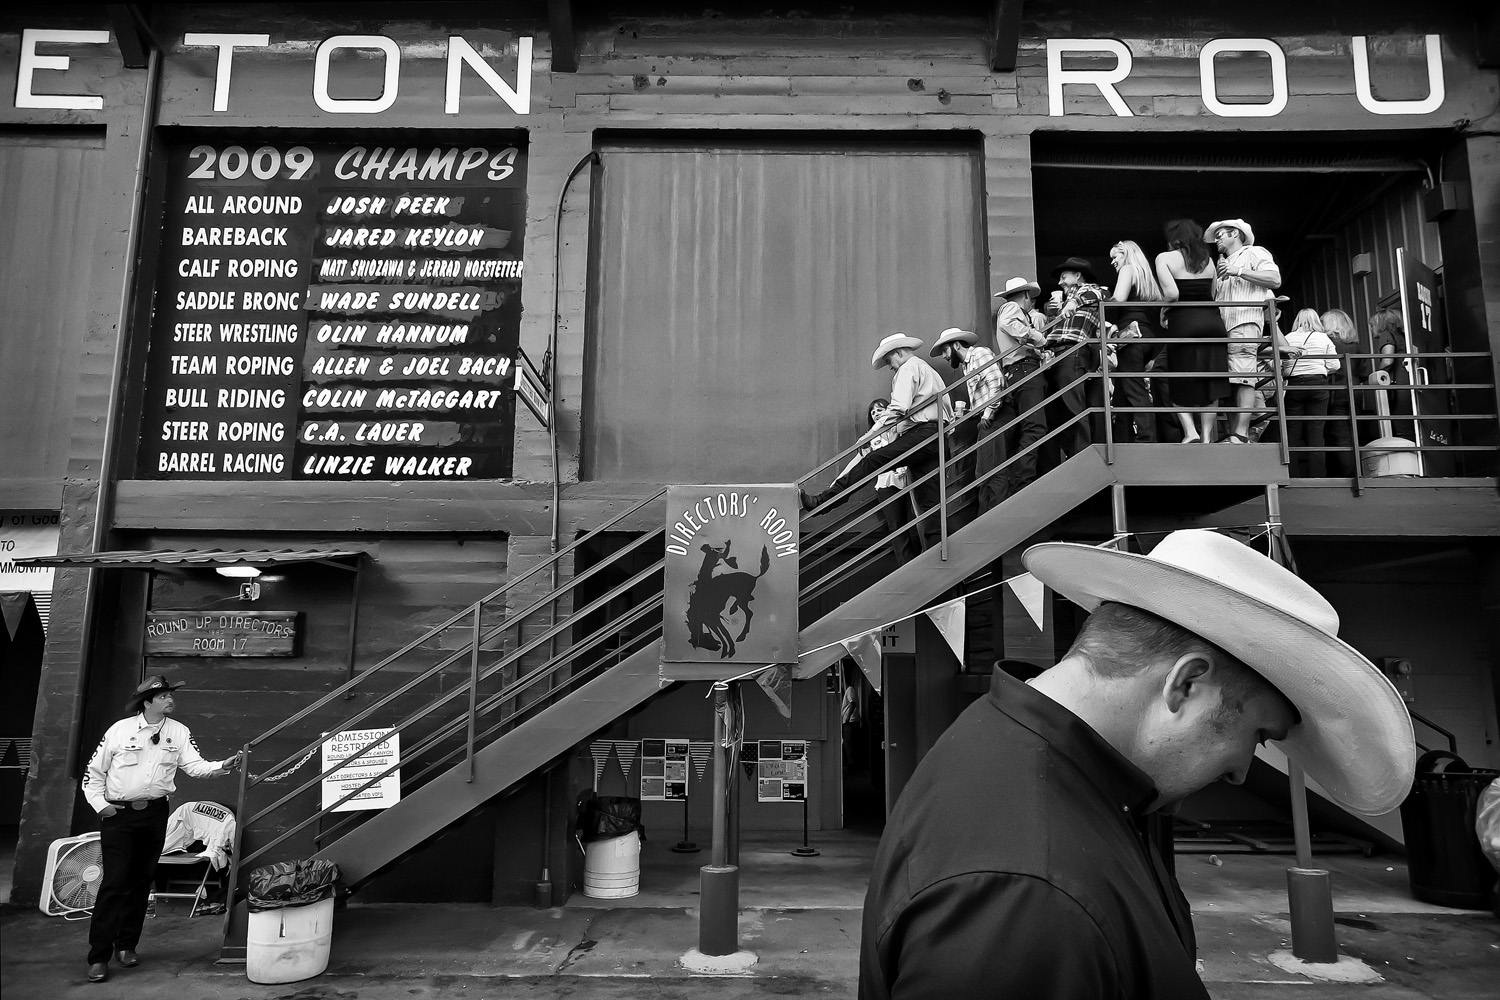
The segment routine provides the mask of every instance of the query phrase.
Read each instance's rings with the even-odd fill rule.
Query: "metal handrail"
[[[236,813],[244,816],[247,793],[266,778],[248,774],[252,749],[345,696],[377,673],[455,629],[462,629],[468,640],[345,721],[362,721],[467,657],[465,680],[408,714],[396,731],[413,726],[460,698],[466,699],[465,712],[450,714],[408,748],[407,764],[422,760],[420,768],[406,771],[403,785],[414,785],[463,755],[472,763],[476,748],[516,724],[525,715],[553,703],[621,657],[623,650],[655,641],[663,626],[656,617],[664,600],[656,592],[571,643],[501,685],[500,690],[480,697],[477,685],[521,661],[663,570],[659,559],[585,604],[559,616],[556,606],[583,584],[618,564],[662,534],[662,529],[644,532],[622,548],[487,629],[482,622],[483,609],[537,573],[551,567],[667,494],[664,488],[580,536],[549,559],[541,561],[247,744]],[[947,492],[947,477],[996,434],[1004,434],[1077,386],[1108,377],[1214,377],[1228,373],[1122,372],[1107,365],[1107,351],[1101,350],[1101,362],[1002,425],[993,425],[965,446],[949,446],[948,433],[970,420],[980,420],[982,409],[974,408],[955,421],[939,420],[940,461],[920,476],[909,476],[907,485],[872,506],[858,506],[812,534],[804,544],[803,576],[802,603],[812,601],[857,569],[881,557],[884,541],[938,516],[940,541],[946,545],[949,527],[944,516],[950,504],[957,507],[985,483],[1097,413],[1111,414],[1112,403],[1089,407],[984,473]],[[902,503],[935,475],[940,476],[940,510],[922,511],[828,571],[826,567],[860,539],[842,530],[890,503]],[[340,768],[332,766],[238,825],[231,882],[237,885],[243,830],[287,805]],[[386,776],[380,774],[248,854],[247,862],[265,854]],[[981,370],[960,375],[951,386],[913,403],[913,411],[968,384],[987,368],[1009,360],[998,355]],[[1225,305],[1262,305],[1258,303],[1100,303],[1102,331],[1104,309],[1135,305],[1177,308],[1219,308]],[[1060,350],[1052,362],[1092,346],[1140,344],[1138,339],[1101,337]],[[847,485],[827,506],[842,502],[888,469],[901,465],[898,460]],[[861,450],[853,444],[797,481],[802,484]],[[551,609],[543,631],[520,642],[521,629],[534,614]],[[1031,379],[1048,377],[1045,363],[1002,389],[1001,400]],[[1285,427],[1285,384],[1275,363],[1270,378],[1278,385],[1277,410]],[[510,651],[485,648],[513,629],[519,640]],[[1107,457],[1112,457],[1114,421],[1105,420],[1103,442]],[[334,835],[363,818],[350,814],[318,838]],[[627,636],[620,649],[604,650],[601,645],[616,634]],[[1173,343],[1223,343],[1222,338],[1172,338]],[[1180,412],[1180,408],[1126,408],[1112,412]],[[521,705],[521,697],[546,682],[542,697]],[[926,438],[907,449],[904,459],[929,444]],[[444,752],[439,748],[462,734],[461,744]],[[382,741],[377,738],[351,756],[357,758]],[[1442,353],[1444,358],[1481,357],[1488,355]],[[485,652],[499,654],[486,665],[480,663]],[[1252,338],[1270,344],[1277,355],[1276,338]],[[294,753],[277,765],[277,770],[296,759]],[[304,752],[317,748],[320,739],[304,745]],[[645,620],[647,627],[633,633],[628,630]],[[1217,407],[1224,412],[1243,412],[1243,408]],[[1489,386],[1463,384],[1460,388],[1493,388]],[[567,669],[560,685],[553,683]],[[1283,431],[1283,462],[1287,458]]]

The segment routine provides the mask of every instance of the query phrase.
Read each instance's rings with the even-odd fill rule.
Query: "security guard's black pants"
[[[88,964],[108,962],[114,951],[136,948],[141,936],[152,883],[164,843],[169,811],[167,799],[152,800],[144,809],[136,810],[124,805],[112,816],[101,819],[101,844],[103,877],[90,923]]]

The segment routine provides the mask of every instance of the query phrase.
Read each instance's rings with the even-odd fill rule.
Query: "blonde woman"
[[[1329,375],[1343,366],[1336,349],[1327,335],[1318,312],[1305,307],[1296,314],[1291,332],[1286,335],[1288,341],[1299,353],[1286,380],[1285,409],[1287,420],[1287,443],[1292,448],[1322,448],[1324,444],[1325,417],[1329,413]],[[1322,450],[1292,452],[1292,472],[1296,476],[1321,478],[1327,475],[1326,455]],[[1314,417],[1319,419],[1296,419],[1299,417]]]
[[[1320,318],[1324,331],[1340,356],[1341,367],[1330,375],[1328,417],[1324,430],[1326,444],[1340,449],[1329,454],[1328,470],[1333,476],[1346,478],[1353,477],[1354,465],[1348,391],[1346,386],[1353,375],[1349,354],[1358,352],[1358,335],[1352,319],[1343,309],[1334,308],[1324,312]]]
[[[1114,380],[1115,390],[1114,405],[1121,407],[1150,407],[1154,405],[1150,381],[1142,374],[1161,351],[1156,324],[1161,306],[1151,308],[1131,307],[1109,310],[1108,318],[1119,328],[1119,336],[1141,338],[1135,343],[1118,345],[1116,368],[1123,376]],[[1164,303],[1164,295],[1143,252],[1135,241],[1121,240],[1110,250],[1110,260],[1118,275],[1111,299],[1114,303],[1135,302]],[[1116,440],[1124,442],[1154,442],[1157,414],[1153,413],[1123,411],[1116,414],[1114,431]]]

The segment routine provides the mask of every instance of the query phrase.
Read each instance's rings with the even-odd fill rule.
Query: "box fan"
[[[49,847],[39,908],[46,915],[61,915],[68,919],[82,919],[91,914],[103,876],[102,855],[99,832],[94,832],[57,840]]]

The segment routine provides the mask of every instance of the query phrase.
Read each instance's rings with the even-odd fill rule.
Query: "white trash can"
[[[332,897],[311,904],[248,913],[246,971],[249,981],[261,984],[282,984],[308,979],[324,972],[329,962],[334,901]]]
[[[584,895],[595,898],[621,898],[635,896],[639,890],[639,872],[640,838],[638,832],[633,831],[625,835],[585,844]]]

